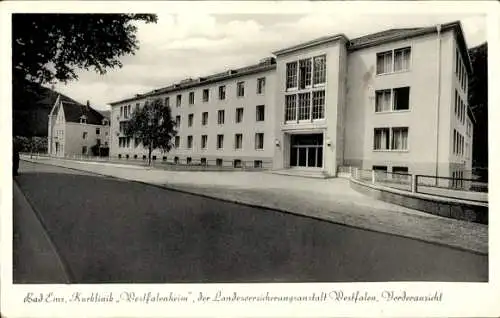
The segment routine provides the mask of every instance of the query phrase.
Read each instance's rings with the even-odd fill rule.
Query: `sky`
[[[215,14],[199,13],[194,10],[188,14],[171,14],[158,12],[158,24],[148,24],[138,23],[137,37],[139,41],[139,49],[135,55],[122,57],[123,68],[109,70],[106,75],[99,75],[91,71],[78,71],[79,79],[65,85],[59,84],[55,86],[56,90],[82,103],[89,100],[96,109],[109,109],[109,103],[172,84],[172,83],[189,77],[194,78],[256,63],[264,57],[271,56],[273,51],[323,36],[344,33],[348,38],[352,38],[392,28],[427,26],[459,20],[461,21],[468,47],[476,46],[486,41],[486,18],[481,15],[462,14],[374,15],[335,14],[331,13],[293,14]]]

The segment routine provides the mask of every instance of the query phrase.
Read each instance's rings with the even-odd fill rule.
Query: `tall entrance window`
[[[323,134],[297,134],[291,135],[290,148],[290,167],[319,168],[323,167]]]

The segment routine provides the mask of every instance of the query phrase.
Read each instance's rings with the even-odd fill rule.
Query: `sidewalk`
[[[69,283],[69,279],[58,255],[43,227],[32,208],[14,180],[13,185],[13,221],[14,225],[13,242],[13,281],[15,284],[24,283],[36,284],[51,283]]]
[[[228,201],[278,210],[299,215],[307,216],[374,231],[383,232],[459,248],[484,254],[488,254],[488,226],[440,217],[376,200],[352,190],[347,179],[336,178],[328,179],[313,179],[279,175],[268,172],[207,172],[171,171],[142,167],[133,167],[108,163],[94,163],[48,158],[36,160],[23,157],[22,160],[60,166],[128,180],[141,182]]]

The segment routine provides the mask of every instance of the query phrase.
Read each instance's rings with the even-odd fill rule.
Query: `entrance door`
[[[291,135],[290,154],[290,166],[293,167],[316,168],[322,168],[323,150],[323,134],[297,134],[295,135]]]

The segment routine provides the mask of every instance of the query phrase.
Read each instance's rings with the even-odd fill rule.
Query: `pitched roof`
[[[349,41],[349,47],[365,46],[369,44],[377,44],[381,41],[388,40],[386,39],[391,39],[395,36],[403,37],[410,36],[415,33],[415,31],[421,30],[423,28],[395,28],[371,34],[366,35],[353,39]]]
[[[89,106],[83,105],[76,102],[72,102],[62,98],[61,102],[63,107],[66,122],[72,122],[79,123],[82,116],[85,115],[87,119],[86,122],[87,124],[102,125],[103,115],[96,110]]]
[[[437,26],[428,26],[426,27],[402,28],[395,28],[375,33],[370,34],[349,40],[344,34],[338,34],[331,36],[326,36],[287,48],[273,52],[274,55],[286,54],[301,49],[343,39],[347,42],[347,49],[351,51],[390,42],[433,33],[437,32]],[[244,75],[272,69],[276,68],[275,60],[272,58],[266,62],[253,65],[208,76],[195,79],[187,79],[163,88],[153,90],[144,94],[137,94],[133,97],[109,103],[111,105],[133,101],[140,98],[156,96],[167,92],[171,92],[206,84]],[[460,50],[465,59],[465,65],[468,73],[472,74],[472,66],[465,41],[460,20],[440,25],[442,31],[453,30],[458,34],[456,38]]]
[[[151,97],[170,92],[172,92],[184,89],[221,81],[232,78],[238,77],[255,73],[262,72],[276,68],[276,62],[274,58],[265,58],[257,64],[229,70],[215,74],[195,79],[187,79],[171,85],[142,94],[137,94],[133,97],[109,103],[111,105],[115,105],[119,103],[127,102],[136,100],[140,98]]]
[[[105,110],[97,110],[102,116],[108,119],[110,118],[111,112],[109,110],[103,111]]]

